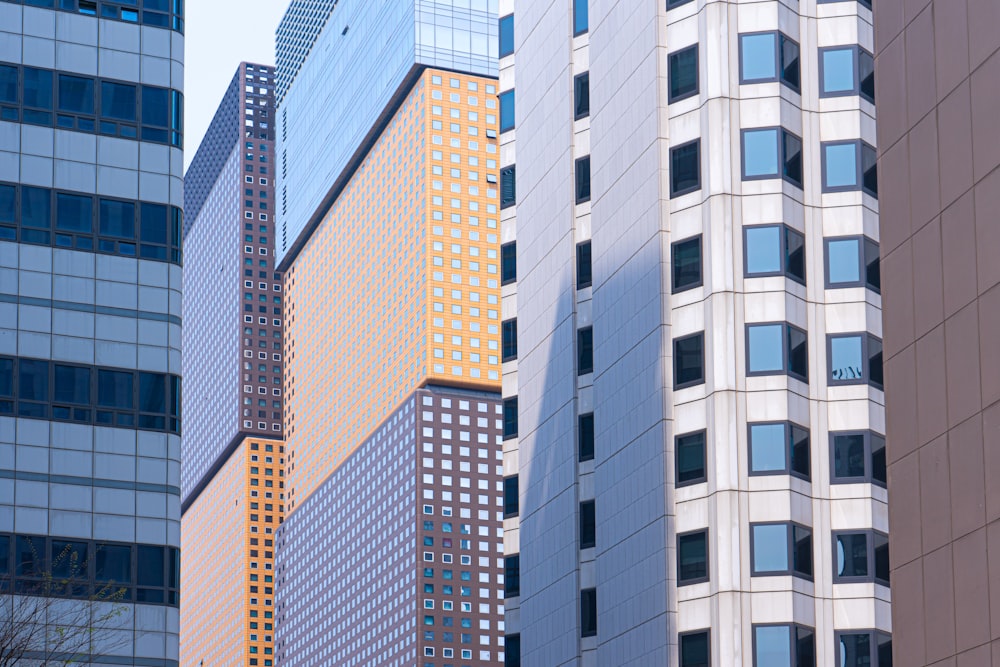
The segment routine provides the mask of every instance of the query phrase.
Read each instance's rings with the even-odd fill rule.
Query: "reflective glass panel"
[[[857,238],[829,240],[827,244],[828,259],[828,282],[832,285],[840,283],[858,283],[861,279],[859,261],[860,256],[859,245],[861,241]]]
[[[741,35],[740,39],[742,74],[742,81],[746,83],[756,81],[764,81],[777,79],[776,44],[777,35],[773,33],[764,33],[766,34]]]
[[[790,628],[786,626],[766,626],[754,628],[755,634],[754,650],[755,654],[755,667],[791,667],[791,641]]]
[[[853,533],[851,534],[841,534],[837,536],[836,543],[837,568],[836,573],[838,577],[868,577],[868,556],[867,535],[863,533]]]
[[[745,177],[775,177],[779,175],[778,161],[778,129],[773,128],[758,130],[747,130],[743,132],[743,151],[744,173]]]
[[[755,573],[784,572],[790,570],[788,536],[788,528],[784,523],[775,525],[756,525],[751,527],[753,534],[753,569]]]
[[[786,447],[785,434],[786,428],[784,424],[750,424],[750,468],[752,472],[780,472],[786,470]]]
[[[779,324],[759,325],[748,327],[748,347],[749,371],[753,373],[762,372],[779,372],[784,370],[783,347],[783,335],[784,325]]]
[[[781,269],[781,227],[775,226],[745,227],[746,249],[746,262],[748,275],[758,274],[779,273]]]
[[[862,352],[862,336],[853,336],[830,338],[830,380],[839,382],[860,381],[864,379],[863,371],[865,364]]]
[[[853,47],[838,49],[829,49],[822,52],[822,83],[821,94],[853,93],[855,86],[854,51]]]
[[[95,108],[95,83],[93,79],[63,74],[59,74],[58,81],[59,103],[58,107],[60,111],[93,115]]]
[[[823,146],[825,161],[825,188],[847,188],[858,186],[857,175],[858,166],[857,145],[852,143]]]
[[[136,86],[132,85],[109,82],[101,82],[101,113],[103,117],[130,122],[136,122],[137,106],[137,97]]]

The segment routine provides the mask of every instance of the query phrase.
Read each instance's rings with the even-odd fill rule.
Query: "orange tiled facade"
[[[182,585],[180,665],[196,667],[214,665],[269,667],[273,666],[274,534],[282,521],[284,512],[283,485],[284,445],[283,441],[246,437],[185,514],[182,529],[182,548],[189,548],[184,559],[190,563],[212,564],[208,567],[182,567]]]
[[[326,216],[286,273],[285,428],[288,463],[286,474],[289,511],[304,500],[415,388],[431,382],[499,392],[500,388],[500,298],[496,80],[429,69],[422,74]]]

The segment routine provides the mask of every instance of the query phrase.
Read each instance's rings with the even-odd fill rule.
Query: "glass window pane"
[[[754,627],[755,634],[754,653],[756,667],[791,667],[791,635],[789,626]]]
[[[859,634],[844,634],[840,635],[839,644],[839,663],[840,667],[870,667],[871,654],[870,633],[861,633]]]
[[[828,282],[832,285],[843,283],[857,283],[861,280],[859,263],[860,253],[860,239],[854,238],[829,240],[827,246]]]
[[[872,55],[863,50],[859,52],[859,69],[860,93],[862,97],[873,103],[875,102],[875,82],[874,63]]]
[[[792,473],[795,473],[807,479],[811,477],[810,457],[809,431],[794,425],[790,425],[791,449],[791,463],[790,468]]]
[[[577,289],[582,289],[592,284],[592,248],[590,240],[577,245]]]
[[[47,229],[51,226],[51,193],[47,189],[22,186],[21,191],[21,226]]]
[[[798,44],[783,35],[780,35],[781,51],[782,82],[786,84],[797,91],[800,83],[799,48]]]
[[[107,118],[131,122],[136,122],[137,93],[136,86],[109,82],[101,82],[101,115]]]
[[[795,667],[815,667],[816,663],[815,650],[815,637],[814,633],[811,629],[802,627],[795,627],[795,634],[796,638],[795,643],[796,660]]]
[[[165,379],[163,374],[145,373],[140,373],[139,396],[139,410],[143,412],[162,413],[166,413]]]
[[[587,413],[579,416],[578,424],[579,428],[579,443],[578,448],[580,462],[594,459],[594,446],[595,442],[594,433],[594,417],[593,413]]]
[[[753,533],[753,553],[752,558],[754,573],[786,572],[790,570],[788,536],[788,527],[784,524],[776,524],[774,525],[759,525],[751,526]]]
[[[868,337],[868,380],[874,386],[881,389],[883,386],[883,361],[882,342],[872,337]]]
[[[777,78],[776,43],[777,34],[773,33],[751,35],[740,35],[742,82],[747,83],[755,81],[762,81],[773,80]]]
[[[700,185],[700,142],[696,141],[671,149],[670,153],[671,183],[671,198],[698,189]]]
[[[776,324],[772,325],[758,325],[748,327],[748,367],[750,373],[779,372],[784,370],[783,345],[783,333],[784,325]]]
[[[132,409],[134,405],[134,398],[133,394],[134,378],[133,373],[105,370],[98,370],[98,406],[122,409]]]
[[[139,545],[138,549],[137,570],[137,584],[143,586],[151,586],[162,587],[165,583],[165,562],[164,551],[163,547]]]
[[[786,428],[784,424],[750,424],[750,471],[755,472],[783,472],[786,468],[786,449],[785,434]]]
[[[678,584],[708,578],[707,551],[707,532],[700,532],[693,534],[678,536]]]
[[[699,88],[698,71],[698,47],[695,45],[669,55],[669,102],[677,101],[698,93]]]
[[[825,145],[823,147],[825,162],[825,188],[850,188],[858,186],[857,177],[858,166],[857,161],[857,144],[853,143]]]
[[[53,106],[53,80],[51,71],[25,67],[23,75],[24,79],[24,95],[23,102],[25,106],[43,109],[51,110]]]
[[[830,339],[830,380],[834,382],[859,382],[863,380],[863,370],[865,363],[862,352],[862,335],[855,336],[835,337]]]
[[[699,236],[673,244],[672,251],[673,290],[676,292],[702,284],[701,254],[701,237]]]
[[[501,284],[507,284],[516,281],[516,242],[501,245]]]
[[[78,367],[65,366],[57,364],[54,369],[54,402],[89,405],[91,401],[90,396],[91,369]]]
[[[593,353],[593,331],[592,327],[587,327],[582,329],[578,330],[578,347],[577,351],[578,355],[577,366],[578,374],[582,375],[593,372],[594,368]]]
[[[853,93],[855,89],[854,47],[848,47],[841,49],[830,49],[823,51],[821,57],[822,70],[821,90],[822,94]]]
[[[778,162],[778,129],[748,130],[743,132],[743,155],[744,175],[749,178],[758,177],[775,177],[779,175]]]
[[[0,223],[4,223],[13,224],[15,221],[16,201],[16,188],[12,185],[4,185],[0,184]]]
[[[865,439],[863,434],[833,434],[834,478],[863,478],[865,474]]]
[[[102,199],[99,203],[99,231],[101,235],[130,239],[135,239],[135,204],[131,202],[114,201]]]
[[[18,104],[18,92],[19,88],[18,81],[18,68],[13,66],[4,65],[0,65],[0,102],[14,104]]]
[[[588,31],[589,27],[589,9],[588,4],[589,0],[574,0],[573,4],[574,14],[574,33],[578,35]]]
[[[804,382],[808,382],[808,343],[806,333],[793,327],[787,327],[788,345],[788,370],[791,375],[796,376]]]
[[[45,556],[45,544],[44,539],[18,535],[15,541],[15,546],[13,567],[15,576],[39,576],[43,574],[43,564]]]
[[[872,196],[877,198],[878,192],[877,153],[869,144],[861,143],[861,160],[862,186],[865,191]]]
[[[709,667],[710,644],[708,632],[699,632],[683,635],[679,639],[680,667]]]
[[[706,478],[705,461],[705,432],[680,436],[676,437],[676,478],[677,484],[684,484]]]
[[[166,127],[169,121],[169,91],[166,89],[147,86],[143,86],[142,91],[142,124],[147,125]]]
[[[92,233],[93,203],[92,198],[88,196],[72,195],[64,193],[57,193],[57,214],[56,229],[79,233]]]
[[[20,359],[18,364],[19,368],[19,398],[23,400],[47,402],[49,398],[48,386],[49,382],[49,363],[45,361],[25,359]]]
[[[589,72],[577,76],[574,80],[574,101],[575,119],[580,119],[589,115],[590,108],[589,89]]]
[[[96,580],[103,583],[110,583],[126,585],[131,583],[132,579],[131,572],[131,548],[127,546],[107,545],[97,544],[95,555]]]
[[[812,545],[811,531],[803,526],[792,525],[793,541],[793,554],[794,560],[793,567],[793,571],[798,574],[812,577],[813,570]]]
[[[802,147],[801,140],[797,137],[788,132],[782,131],[782,138],[784,151],[783,176],[788,181],[801,188],[803,184],[802,175]]]
[[[508,15],[499,19],[499,57],[503,57],[514,53],[514,15]]]
[[[13,375],[14,374],[13,367],[14,363],[13,359],[7,358],[0,358],[0,397],[12,397],[14,384]]]
[[[679,387],[702,382],[704,378],[704,333],[675,340],[674,345],[675,387]]]
[[[518,495],[518,475],[503,479],[504,497],[504,516],[516,516],[518,513],[519,500]]]
[[[93,79],[74,76],[59,73],[58,82],[59,102],[58,106],[59,110],[74,113],[93,115],[95,107],[95,85]]]
[[[500,117],[499,128],[501,132],[512,130],[515,126],[515,90],[511,90],[500,93],[499,97]]]
[[[863,533],[839,534],[836,539],[836,577],[865,577],[869,575],[868,564],[867,534]]]
[[[591,196],[591,161],[589,156],[577,159],[575,165],[576,189],[576,203],[582,203],[590,200]]]
[[[887,537],[878,533],[873,533],[874,571],[875,579],[888,585],[890,578],[889,542]]]
[[[876,291],[880,291],[881,282],[880,277],[880,257],[878,244],[866,239],[864,242],[866,271],[866,283],[868,287]]]
[[[785,228],[785,241],[786,263],[785,271],[787,275],[804,283],[806,279],[805,272],[805,247],[804,236],[789,228]]]
[[[79,542],[60,540],[53,540],[51,547],[51,575],[57,579],[81,579],[88,578],[88,544],[84,542]]]
[[[871,475],[873,482],[879,483],[884,487],[887,483],[887,472],[885,438],[876,434],[870,434],[871,446],[871,462],[872,470]]]
[[[748,275],[761,274],[775,274],[781,272],[781,227],[775,226],[745,227],[746,251],[746,266]]]
[[[140,208],[141,214],[140,239],[145,242],[165,245],[167,242],[167,207],[162,205],[142,203]]]
[[[0,575],[4,575],[4,580],[0,580],[0,590],[4,590],[4,583],[9,582],[10,568],[10,543],[11,537],[8,535],[0,535]]]

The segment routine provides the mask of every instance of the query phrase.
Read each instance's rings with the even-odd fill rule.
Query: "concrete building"
[[[51,658],[51,650],[85,664],[178,666],[179,543],[180,539],[181,311],[184,19],[181,0],[122,4],[102,1],[0,1],[0,581],[0,618],[9,651],[10,619],[46,594],[71,600],[47,609],[45,638],[27,645],[17,664],[31,665]],[[70,618],[83,630],[58,633]]]
[[[279,665],[499,665],[503,660],[503,609],[500,405],[500,326],[498,156],[495,11],[486,0],[340,0],[327,15],[304,20],[316,2],[293,2],[279,29],[278,79],[285,94],[278,108],[278,262],[286,287],[285,404],[287,519],[277,536],[276,659]]]
[[[506,665],[858,666],[892,664],[882,372],[872,12],[866,1],[734,2],[535,1],[500,0],[500,164],[503,250],[505,535],[506,581],[517,575],[518,590],[507,590]]]
[[[893,618],[898,664],[920,667],[929,664],[1000,665],[999,569],[1000,507],[996,473],[1000,474],[1000,372],[996,344],[1000,331],[1000,271],[994,255],[1000,246],[996,218],[1000,200],[1000,138],[995,122],[1000,76],[1000,5],[992,1],[906,2],[887,0],[875,4],[879,119],[878,134],[885,313],[886,398],[893,595]]]
[[[187,591],[181,619],[181,660],[184,665],[219,664],[270,667],[273,663],[274,535],[284,512],[282,416],[282,367],[284,316],[282,280],[274,265],[274,67],[243,62],[239,67],[185,177],[185,242],[184,360],[187,388],[183,404],[187,422],[181,467],[182,535],[188,549],[182,583]]]

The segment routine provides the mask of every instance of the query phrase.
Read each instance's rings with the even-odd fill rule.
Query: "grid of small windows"
[[[284,446],[280,441],[261,441],[251,440],[245,449],[249,484],[249,497],[244,505],[247,529],[246,544],[248,563],[245,586],[247,602],[246,637],[249,644],[248,665],[253,666],[272,667],[274,658],[274,545],[275,535],[283,520],[284,510],[283,476]]]
[[[109,2],[102,0],[0,0],[8,3],[52,9],[89,16],[135,24],[169,29],[184,33],[184,0],[121,0]]]

